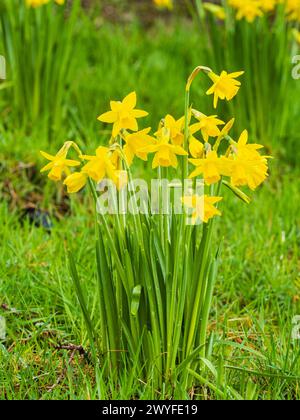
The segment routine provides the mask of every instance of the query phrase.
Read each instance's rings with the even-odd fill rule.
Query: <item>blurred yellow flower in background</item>
[[[26,6],[31,7],[38,7],[46,4],[50,2],[50,0],[25,0],[26,4]],[[65,2],[65,0],[54,0],[55,3],[59,5],[63,5]]]
[[[263,11],[268,12],[273,11],[275,8],[278,2],[278,0],[259,0],[259,4]]]
[[[300,44],[300,31],[296,29],[294,29],[293,32],[293,36],[297,43]]]
[[[300,1],[298,0],[286,0],[286,13],[289,21],[296,21],[300,22]]]
[[[158,8],[165,9],[163,8],[171,10],[173,9],[173,0],[153,0],[154,3]]]
[[[224,7],[221,6],[213,3],[209,3],[205,2],[203,5],[205,10],[206,10],[212,14],[218,19],[221,20],[225,20],[226,16],[226,13]]]
[[[263,15],[263,13],[261,9],[261,5],[259,0],[229,0],[229,4],[234,8],[237,9],[236,20],[240,20],[244,18],[250,23],[252,23],[255,19],[255,18]]]

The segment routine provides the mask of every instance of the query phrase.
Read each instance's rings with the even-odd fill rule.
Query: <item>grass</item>
[[[6,102],[2,99],[0,128],[2,149],[0,179],[1,187],[0,224],[0,315],[6,319],[7,339],[0,343],[0,399],[163,399],[167,398],[184,399],[192,397],[198,399],[300,399],[300,340],[292,340],[293,317],[300,314],[300,267],[299,263],[300,227],[298,222],[300,177],[294,145],[299,137],[298,122],[292,117],[284,138],[276,138],[272,144],[274,159],[271,163],[271,178],[257,193],[249,207],[239,202],[228,191],[226,209],[219,225],[218,236],[224,239],[220,269],[210,316],[206,377],[199,378],[199,387],[187,391],[181,383],[174,384],[172,392],[154,388],[150,375],[146,382],[139,370],[124,371],[116,386],[102,377],[102,370],[93,367],[86,328],[67,265],[66,252],[67,242],[73,244],[80,275],[89,306],[94,312],[97,302],[93,292],[97,281],[94,263],[94,224],[91,201],[83,195],[67,200],[62,191],[40,178],[38,150],[47,146],[48,139],[41,138],[38,130],[25,131],[15,126]],[[168,112],[181,116],[184,108],[182,93],[188,71],[202,61],[198,35],[187,22],[166,23],[161,20],[146,32],[136,23],[123,29],[107,23],[97,29],[95,21],[82,18],[79,22],[80,36],[73,83],[70,89],[66,116],[60,132],[52,140],[51,148],[66,138],[78,139],[82,147],[92,148],[106,133],[95,117],[106,109],[108,98],[122,97],[135,87],[145,108],[150,112],[149,125]],[[49,211],[53,225],[51,231],[33,225],[23,212],[30,202]],[[37,166],[23,168],[20,162],[37,162]],[[192,100],[201,101],[201,88]]]

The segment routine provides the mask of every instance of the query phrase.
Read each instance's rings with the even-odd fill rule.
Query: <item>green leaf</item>
[[[238,188],[233,186],[228,182],[224,180],[222,180],[222,183],[230,190],[240,199],[247,204],[249,204],[251,201],[250,197],[249,197],[242,191]]]
[[[132,293],[131,310],[131,314],[134,316],[136,316],[139,308],[140,303],[140,299],[141,295],[142,287],[141,285],[136,285],[138,286],[135,286]]]

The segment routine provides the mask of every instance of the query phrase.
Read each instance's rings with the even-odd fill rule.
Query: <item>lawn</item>
[[[64,17],[68,23],[60,30],[58,5],[47,5],[29,12],[37,13],[35,32],[29,32],[32,22],[21,14],[22,2],[18,0],[15,22],[24,29],[24,35],[10,33],[8,11],[0,8],[2,24],[0,55],[10,53],[7,60],[7,79],[0,82],[0,187],[0,239],[0,318],[6,325],[6,335],[0,338],[0,400],[111,399],[240,400],[298,400],[300,396],[300,340],[297,336],[297,317],[300,313],[300,237],[299,214],[300,191],[299,150],[299,81],[292,79],[292,57],[297,51],[297,45],[285,50],[285,34],[280,39],[282,64],[275,68],[275,51],[266,61],[265,50],[269,44],[250,42],[251,23],[243,22],[236,30],[245,42],[243,49],[224,54],[226,47],[211,36],[212,48],[207,48],[207,34],[221,27],[208,16],[206,35],[195,9],[189,13],[182,1],[173,11],[155,9],[150,1],[131,7],[125,2],[85,2],[71,23],[72,15],[67,4]],[[269,177],[254,193],[247,189],[252,201],[248,205],[223,186],[224,206],[215,226],[213,253],[218,247],[219,267],[210,308],[205,340],[205,352],[200,361],[189,359],[189,369],[193,371],[193,381],[176,374],[157,380],[157,373],[145,368],[147,343],[142,343],[144,352],[129,360],[124,349],[118,361],[122,368],[113,372],[110,365],[115,361],[95,351],[68,256],[69,249],[75,257],[82,292],[95,330],[102,329],[98,314],[99,299],[96,260],[94,205],[87,188],[77,194],[67,194],[64,185],[54,183],[39,171],[45,163],[40,150],[55,154],[65,140],[74,140],[85,154],[106,143],[111,134],[109,125],[97,121],[98,116],[108,110],[109,101],[122,98],[135,89],[138,96],[138,107],[149,111],[142,127],[153,127],[154,133],[161,118],[169,113],[178,118],[184,114],[186,80],[197,65],[210,66],[215,72],[244,70],[239,96],[231,102],[222,102],[218,111],[227,122],[234,114],[237,120],[232,132],[235,139],[247,126],[252,142],[265,145],[263,154],[268,155]],[[205,92],[209,86],[202,76],[193,81],[190,104],[217,114]],[[134,173],[149,180],[152,176],[150,164],[138,161]],[[55,26],[42,25],[42,18],[57,22]],[[255,27],[257,38],[264,29],[264,23]],[[111,314],[113,324],[120,315],[117,311]],[[37,32],[41,35],[39,41],[32,38]],[[230,45],[237,41],[231,32]],[[59,46],[60,35],[67,45]],[[278,41],[275,35],[265,43]],[[145,281],[135,277],[135,285]],[[257,57],[258,68],[250,57]],[[21,49],[24,42],[31,48]]]

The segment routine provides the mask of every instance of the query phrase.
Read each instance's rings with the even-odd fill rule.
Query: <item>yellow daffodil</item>
[[[99,121],[113,124],[113,130],[112,134],[114,138],[119,134],[122,129],[128,129],[132,131],[138,131],[138,126],[137,119],[148,115],[148,113],[142,110],[135,109],[137,101],[137,97],[135,92],[132,92],[124,98],[122,102],[120,101],[110,101],[111,111],[105,113],[99,116],[98,119]]]
[[[270,12],[274,10],[278,2],[278,0],[258,0],[259,4],[261,8],[264,12]]]
[[[185,118],[183,117],[177,120],[171,115],[168,114],[164,119],[163,122],[163,127],[160,128],[156,134],[159,138],[162,129],[165,128],[169,130],[170,132],[170,138],[172,143],[176,145],[182,145],[184,141],[184,133],[183,135],[184,128]]]
[[[86,184],[87,180],[87,174],[82,172],[75,172],[67,177],[64,182],[64,186],[66,184],[68,193],[76,193],[82,189]]]
[[[123,151],[125,155],[127,163],[130,166],[132,163],[135,156],[143,160],[147,161],[147,153],[139,151],[144,147],[152,145],[155,143],[155,139],[149,135],[151,128],[146,128],[146,129],[139,131],[135,133],[128,134],[124,136],[124,140],[126,144],[124,146]]]
[[[232,118],[222,129],[218,138],[217,141],[227,136],[232,128],[234,124],[235,120],[235,118]]]
[[[141,153],[155,153],[152,165],[152,169],[159,167],[172,167],[177,168],[178,164],[177,155],[186,156],[189,154],[180,146],[177,146],[170,143],[170,131],[166,129],[163,129],[158,140],[156,140],[155,144],[145,147],[140,150]]]
[[[286,13],[288,18],[289,19],[287,20],[300,22],[300,4],[299,0],[287,0],[286,5]]]
[[[193,137],[192,137],[189,142],[189,150],[192,157],[196,159],[199,159],[203,157],[204,149],[204,145],[199,141]]]
[[[41,169],[41,172],[50,171],[48,175],[49,179],[50,179],[56,182],[62,179],[63,174],[67,175],[71,174],[70,173],[69,167],[75,167],[80,165],[79,161],[67,159],[67,155],[70,147],[74,146],[73,142],[66,142],[62,148],[58,152],[54,157],[46,152],[40,151],[41,155],[51,162]]]
[[[218,99],[224,100],[225,99],[229,101],[234,98],[240,89],[241,83],[235,79],[245,73],[243,71],[231,73],[229,75],[226,71],[222,71],[222,72],[219,76],[213,72],[208,73],[208,75],[213,82],[213,86],[207,91],[207,95],[214,94],[214,108],[216,108],[218,103]]]
[[[26,4],[26,6],[31,7],[38,7],[46,4],[50,2],[50,0],[25,0]],[[65,0],[54,0],[56,4],[61,5],[63,5],[65,2]]]
[[[233,117],[222,129],[219,136],[218,137],[214,145],[213,149],[216,151],[218,151],[218,149],[222,140],[228,135],[234,124],[235,120]]]
[[[221,132],[218,126],[226,124],[222,121],[223,120],[218,119],[216,115],[211,116],[207,116],[197,111],[193,111],[194,116],[199,120],[199,123],[197,123],[193,124],[190,128],[190,132],[191,134],[195,134],[196,132],[201,131],[201,133],[205,142],[209,142],[209,137],[217,137],[219,136]]]
[[[111,153],[110,149],[106,147],[101,146],[97,148],[95,156],[91,156],[83,155],[82,159],[89,161],[82,169],[82,172],[88,175],[92,179],[97,182],[99,182],[106,177],[110,179],[115,183],[117,183],[118,175],[118,170],[113,164],[111,158]]]
[[[196,224],[199,222],[209,223],[207,222],[216,215],[221,215],[221,213],[214,205],[222,200],[222,197],[211,197],[206,195],[200,196],[194,195],[192,196],[187,196],[183,197],[183,204],[188,208],[193,209],[192,216],[192,224]]]
[[[248,131],[246,130],[244,130],[240,136],[239,140],[238,141],[234,147],[233,145],[233,149],[235,149],[237,154],[240,152],[252,153],[251,152],[257,153],[256,151],[263,148],[263,146],[259,144],[253,144],[255,143],[248,144],[248,137],[249,139]]]
[[[261,185],[268,175],[268,168],[267,161],[268,157],[260,155],[257,150],[261,149],[263,146],[256,144],[247,144],[248,140],[248,132],[245,130],[240,137],[239,141],[231,147],[233,153],[228,157],[221,157],[223,174],[231,178],[231,183],[234,187],[245,186],[247,185],[251,190],[255,190],[260,185]]]
[[[236,20],[240,20],[244,18],[250,23],[254,21],[256,17],[259,17],[263,15],[263,13],[261,9],[261,5],[259,0],[229,0],[229,4],[236,9],[237,9]]]
[[[210,185],[216,183],[221,180],[221,175],[223,175],[223,161],[220,159],[215,151],[212,151],[207,153],[206,157],[201,159],[188,159],[197,168],[190,174],[189,178],[193,178],[202,175],[204,180],[207,185]]]
[[[164,8],[171,10],[173,9],[173,0],[153,0],[155,5],[159,8],[163,9]]]
[[[300,44],[300,31],[296,29],[294,29],[292,33],[293,33],[293,36],[297,43]]]
[[[226,18],[226,13],[224,7],[221,6],[213,3],[208,3],[204,2],[203,5],[204,9],[211,13],[213,15],[218,19],[221,20],[225,20]]]

